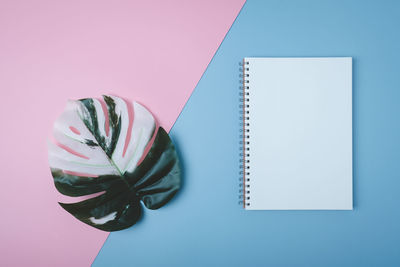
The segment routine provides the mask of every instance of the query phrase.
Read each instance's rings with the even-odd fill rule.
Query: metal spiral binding
[[[250,155],[249,138],[250,131],[248,127],[250,126],[249,109],[250,105],[249,92],[249,67],[249,62],[244,60],[238,64],[240,65],[240,73],[239,77],[241,78],[240,82],[239,91],[239,106],[240,132],[239,139],[240,137],[239,146],[239,164],[240,168],[239,173],[239,204],[246,208],[246,206],[250,206],[250,158],[249,160]]]

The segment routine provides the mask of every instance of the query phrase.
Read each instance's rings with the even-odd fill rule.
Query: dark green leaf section
[[[91,140],[87,139],[85,139],[85,144],[91,147],[95,147],[99,145],[98,144]]]
[[[129,184],[134,184],[138,195],[144,203],[148,209],[156,209],[164,205],[173,197],[180,187],[180,181],[181,174],[178,157],[173,144],[164,129],[160,127],[154,142],[155,146],[153,145],[143,162],[138,166],[132,174],[126,174],[126,178]]]
[[[93,100],[92,98],[83,99],[79,100],[85,108],[86,115],[82,119],[88,130],[92,133],[96,140],[98,144],[105,152],[110,159],[115,148],[120,134],[121,126],[121,117],[116,114],[115,109],[115,103],[112,98],[107,96],[103,96],[103,98],[106,103],[108,110],[109,122],[111,137],[111,142],[107,144],[105,137],[101,133],[99,127],[104,127],[104,125],[99,126],[98,121],[97,115]],[[88,140],[87,145],[92,146],[94,145],[93,141]]]
[[[52,174],[54,181],[56,187],[59,192],[65,195],[74,197],[87,195],[97,193],[108,189],[114,187],[126,187],[126,183],[118,176],[114,175],[105,175],[97,177],[89,177],[77,176],[64,173],[58,169],[52,169]]]
[[[109,119],[109,126],[112,131],[111,132],[111,141],[108,147],[108,150],[105,150],[108,156],[111,158],[112,153],[114,150],[118,141],[121,129],[121,117],[116,114],[115,109],[115,103],[113,99],[111,97],[104,95],[103,98],[107,106]]]
[[[104,231],[118,231],[129,227],[136,223],[141,215],[141,200],[148,209],[157,209],[166,204],[176,193],[179,189],[181,184],[181,174],[178,157],[173,144],[164,129],[160,127],[157,132],[153,145],[142,162],[133,173],[127,173],[122,176],[106,175],[94,178],[90,177],[82,177],[65,174],[59,170],[54,169],[52,172],[57,189],[63,194],[71,196],[80,196],[105,191],[105,193],[93,198],[79,202],[70,204],[59,203],[62,207],[83,222]],[[114,219],[110,220],[103,224],[97,224],[95,221],[111,215],[115,215]]]
[[[114,188],[99,196],[78,203],[70,204],[59,203],[67,211],[83,222],[94,227],[107,232],[122,230],[128,228],[137,222],[141,215],[141,206],[139,200],[135,194],[126,188],[122,190],[117,190]],[[96,224],[92,219],[99,219],[115,213],[115,218],[103,224]]]

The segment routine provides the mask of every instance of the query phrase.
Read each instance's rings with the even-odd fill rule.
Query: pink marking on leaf
[[[125,103],[126,103],[128,112],[128,122],[129,124],[124,146],[122,157],[124,157],[126,153],[128,146],[130,142],[131,141],[133,142],[134,140],[130,140],[131,138],[133,124],[134,118],[134,110],[132,102],[126,100],[122,98]]]
[[[101,105],[105,118],[105,123],[104,127],[107,138],[109,135],[110,128],[109,125],[109,116],[107,107],[105,102],[103,98],[100,98],[98,99]]]
[[[67,203],[65,204],[72,203],[70,204],[75,203],[83,201],[97,197],[106,193],[106,191],[103,191],[95,193],[88,195],[80,196],[76,197],[72,197],[64,195],[60,195],[58,198],[58,202]]]
[[[56,141],[55,140],[56,145],[70,153],[77,156],[85,159],[89,159],[90,158],[86,156],[75,151],[67,146],[60,143]]]
[[[81,134],[79,130],[76,128],[72,126],[70,126],[69,129],[74,133],[78,135],[80,135]]]
[[[155,129],[152,137],[146,146],[143,153],[136,166],[139,166],[143,160],[144,160],[152,146],[154,142],[156,136],[158,132],[159,126],[158,122],[156,120],[155,122]]]

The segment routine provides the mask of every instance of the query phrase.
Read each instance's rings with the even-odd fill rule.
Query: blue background
[[[132,228],[111,234],[94,262],[94,266],[373,266],[400,266],[400,119],[400,55],[399,50],[400,33],[400,1],[247,1],[170,133],[180,154],[184,171],[184,184],[182,190],[169,204],[157,211],[145,210],[144,218]],[[238,190],[238,133],[239,129],[238,110],[239,62],[246,56],[353,56],[354,211],[245,211],[237,204]]]

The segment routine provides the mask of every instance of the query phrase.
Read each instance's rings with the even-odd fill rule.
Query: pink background
[[[1,217],[0,265],[86,266],[92,263],[108,234],[85,225],[63,210],[56,202],[61,199],[53,184],[47,161],[46,139],[50,132],[53,122],[62,111],[68,99],[99,96],[103,94],[113,94],[145,104],[156,116],[166,130],[170,129],[242,6],[244,0],[206,1],[30,1],[0,0],[0,80],[1,98],[0,113],[2,123],[1,130],[1,185],[0,189]]]

